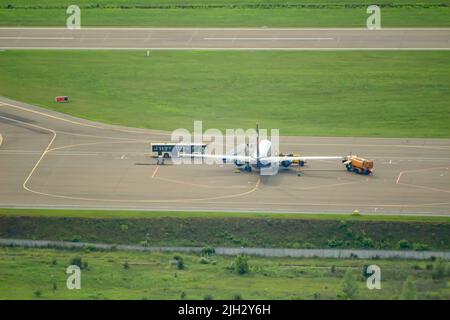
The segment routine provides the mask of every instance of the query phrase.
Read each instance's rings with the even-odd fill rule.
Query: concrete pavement
[[[129,128],[107,125],[84,120],[0,97],[0,131],[5,138],[0,150],[0,207],[74,208],[156,210],[185,210],[295,212],[351,212],[356,209],[364,213],[388,214],[392,213],[409,214],[450,215],[450,139],[393,139],[357,138],[280,137],[281,152],[293,152],[305,155],[346,155],[352,152],[375,160],[375,175],[363,176],[347,172],[339,161],[311,161],[305,169],[303,177],[298,177],[295,169],[281,171],[277,176],[260,177],[258,173],[234,173],[234,165],[173,165],[157,166],[154,159],[149,156],[150,142],[170,140],[170,132]]]
[[[158,50],[163,49],[182,50],[203,49],[226,50],[450,50],[450,28],[434,28],[388,29],[376,30],[341,28],[310,29],[306,28],[83,28],[79,30],[69,30],[65,28],[24,28],[6,27],[0,29],[0,49],[26,48],[31,49],[147,49]]]

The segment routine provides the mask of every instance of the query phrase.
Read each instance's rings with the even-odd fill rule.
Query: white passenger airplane
[[[257,135],[256,140],[256,149],[252,155],[221,155],[214,154],[210,155],[206,154],[190,154],[182,153],[178,156],[184,157],[217,159],[221,159],[225,163],[233,161],[238,168],[244,166],[245,171],[251,172],[253,168],[258,170],[262,173],[264,169],[274,168],[273,175],[278,172],[278,167],[288,168],[292,165],[294,161],[323,160],[342,160],[345,158],[341,156],[271,156],[271,149],[272,143],[268,140],[265,139],[260,141],[259,136],[259,129],[257,124],[256,127],[256,131]]]

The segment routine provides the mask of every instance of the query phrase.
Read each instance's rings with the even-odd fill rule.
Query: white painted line
[[[71,37],[28,37],[18,36],[16,37],[0,37],[0,40],[71,40],[75,38]]]
[[[311,40],[313,41],[318,40],[334,40],[334,38],[326,37],[311,37],[307,38],[303,37],[265,37],[267,38],[259,37],[224,37],[222,38],[219,37],[215,38],[203,38],[203,40],[240,40],[259,41],[268,40],[273,41],[271,40],[278,41],[282,41],[286,40],[287,41],[292,40],[296,41]]]
[[[154,178],[159,168],[159,166],[158,164],[154,171],[151,178]]]

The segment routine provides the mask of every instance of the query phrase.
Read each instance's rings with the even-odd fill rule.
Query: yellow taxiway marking
[[[27,186],[27,184],[33,174],[38,166],[45,156],[49,151],[51,146],[56,138],[57,135],[55,131],[51,129],[40,126],[34,124],[28,123],[18,120],[0,116],[2,118],[15,122],[27,125],[50,132],[54,135],[53,136],[46,148],[44,150],[40,157],[33,167],[31,171],[26,178],[22,185],[24,189],[28,191],[33,192],[33,190],[29,189]]]
[[[84,123],[67,119],[53,115],[34,110],[3,102],[2,103],[3,106],[8,106],[24,111],[36,114],[50,118],[73,124],[81,126],[94,128],[104,130],[109,130],[123,132],[132,133],[145,134],[147,133],[143,131],[120,128],[113,127],[109,128],[105,126],[93,124]],[[159,135],[166,135],[170,136],[172,133],[158,132],[153,132],[150,134]]]
[[[29,181],[47,153],[54,151],[72,147],[105,143],[122,143],[139,142],[137,141],[125,141],[103,142],[88,143],[69,145],[54,148],[50,148],[56,138],[57,134],[55,130],[33,124],[28,123],[18,120],[0,116],[2,118],[15,122],[41,129],[52,133],[53,137],[35,164],[22,185],[24,189],[32,193],[40,195],[65,199],[89,201],[108,202],[127,202],[150,203],[168,203],[179,202],[202,201],[206,201],[239,197],[249,194],[257,190],[259,185],[260,179],[256,183],[255,187],[248,191],[240,193],[228,195],[212,197],[191,199],[169,199],[163,200],[141,199],[116,199],[94,198],[76,197],[42,192],[34,190],[27,186]],[[8,104],[2,104],[5,105],[11,106]],[[28,111],[25,108],[20,108]]]

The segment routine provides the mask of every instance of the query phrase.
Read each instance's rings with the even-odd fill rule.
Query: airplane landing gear
[[[244,169],[246,172],[252,172],[252,167],[249,165],[247,163]]]

